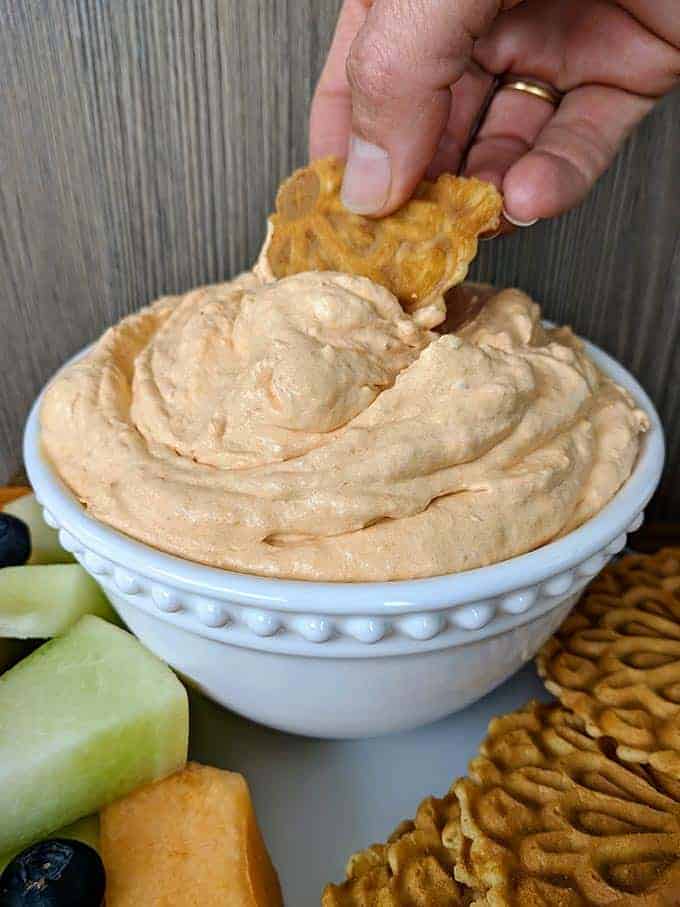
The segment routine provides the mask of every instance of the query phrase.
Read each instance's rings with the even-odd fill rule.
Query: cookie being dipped
[[[416,188],[412,198],[393,214],[375,219],[351,213],[343,206],[340,195],[345,163],[335,158],[325,158],[296,171],[280,185],[276,200],[276,209],[270,218],[270,233],[255,271],[266,279],[280,278],[305,271],[339,271],[369,278],[393,292],[407,312],[414,313],[423,326],[432,327],[445,319],[444,293],[465,278],[470,263],[476,254],[479,235],[497,228],[502,207],[502,197],[493,185],[476,179],[443,174],[434,182],[423,181]]]

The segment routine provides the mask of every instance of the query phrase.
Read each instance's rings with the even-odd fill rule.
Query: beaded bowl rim
[[[599,369],[625,388],[650,418],[650,428],[642,438],[640,450],[632,474],[607,505],[586,523],[559,539],[527,553],[485,567],[421,579],[366,582],[326,582],[266,577],[230,571],[190,561],[161,551],[120,532],[93,518],[56,474],[40,447],[39,411],[44,390],[33,404],[26,424],[23,451],[27,473],[39,502],[65,532],[77,539],[85,548],[124,568],[140,574],[163,585],[225,601],[282,611],[321,613],[327,615],[381,615],[385,617],[445,609],[526,589],[577,567],[631,530],[659,483],[664,464],[665,450],[663,428],[653,403],[634,377],[618,362],[590,341],[583,340],[586,350]],[[86,347],[61,368],[84,356],[91,347]]]

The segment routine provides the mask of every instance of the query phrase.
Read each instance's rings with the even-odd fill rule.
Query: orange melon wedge
[[[10,502],[29,494],[30,494],[31,490],[28,486],[5,486],[0,488],[0,509]]]
[[[246,781],[241,775],[189,762],[185,768],[163,780],[144,787],[106,808],[101,815],[101,853],[107,873],[106,907],[253,907],[282,907],[282,899],[277,874],[271,862],[259,829]]]

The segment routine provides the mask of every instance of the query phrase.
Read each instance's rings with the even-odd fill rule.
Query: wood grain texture
[[[69,356],[111,323],[155,296],[232,275],[252,263],[263,237],[265,219],[279,179],[305,160],[307,108],[334,26],[338,0],[6,0],[0,6],[0,358],[3,380],[0,392],[0,482],[20,466],[20,430],[31,401],[46,378]],[[669,455],[665,484],[653,510],[657,518],[680,518],[680,353],[680,178],[680,96],[667,99],[634,135],[610,172],[579,211],[505,239],[484,244],[473,274],[503,285],[518,284],[544,302],[548,316],[571,323],[630,367],[656,400],[668,431]]]

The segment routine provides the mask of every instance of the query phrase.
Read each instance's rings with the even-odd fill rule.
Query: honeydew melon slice
[[[186,762],[188,731],[188,704],[185,690],[169,668],[128,633],[95,616],[86,615],[64,635],[47,642],[0,677],[0,853],[10,853],[42,838],[144,785],[180,769]]]
[[[98,584],[79,564],[42,565],[9,567],[0,569],[0,636],[22,639],[35,638],[47,638],[62,634],[84,614],[93,614],[116,623],[116,615]]]
[[[66,827],[58,830],[52,837],[56,837],[77,840],[89,845],[96,850],[99,850],[99,817],[95,815],[85,817]],[[5,867],[16,854],[14,853],[4,857],[0,856],[0,873]]]
[[[59,542],[58,532],[44,521],[42,509],[34,494],[30,493],[17,498],[4,506],[2,510],[22,520],[28,525],[31,537],[31,553],[28,564],[57,564],[72,563],[75,559],[72,554],[64,549]]]

